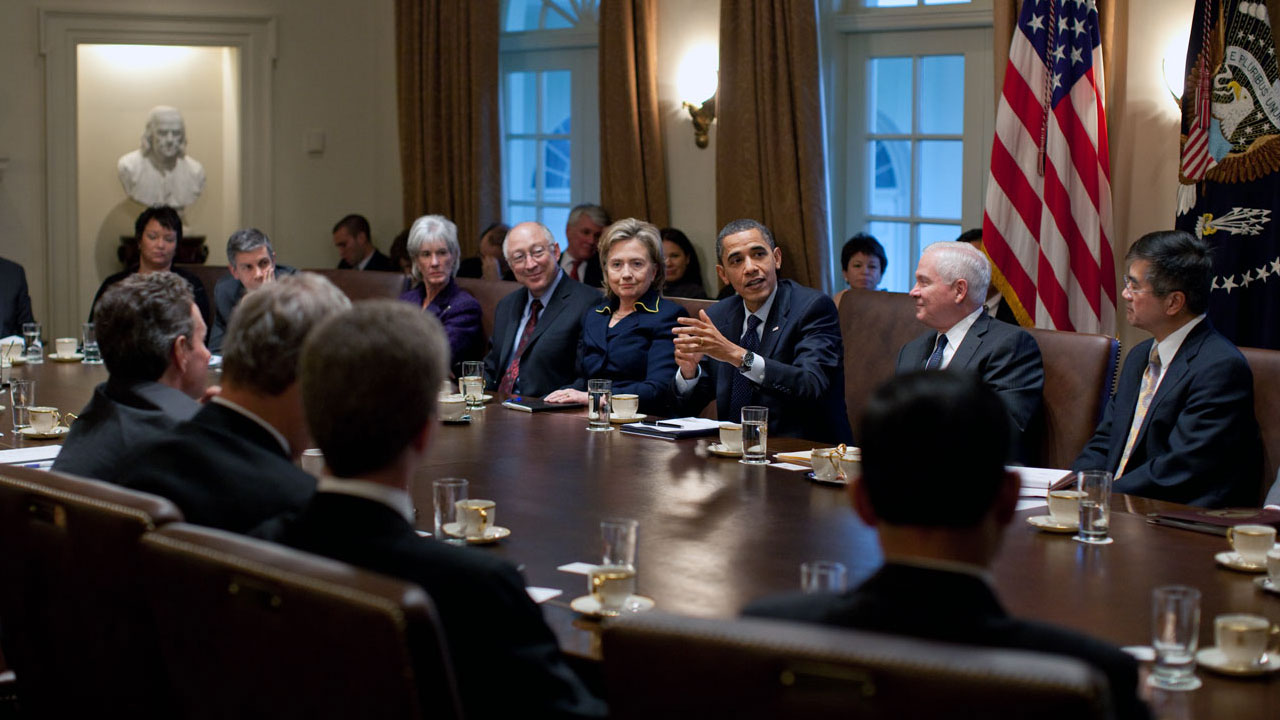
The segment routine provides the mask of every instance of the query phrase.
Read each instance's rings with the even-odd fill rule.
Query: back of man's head
[[[226,384],[267,396],[278,396],[297,380],[298,362],[303,343],[310,331],[322,320],[350,307],[350,301],[332,282],[315,273],[299,273],[265,285],[247,294],[237,306],[229,322],[223,344],[223,379]]]
[[[405,303],[388,299],[358,303],[353,309],[329,318],[319,325],[304,344],[300,372],[301,391],[309,428],[330,469],[339,477],[358,477],[388,467],[436,414],[438,393],[446,375],[451,350],[439,320]]]
[[[878,388],[868,403],[861,419],[862,483],[875,515],[883,522],[898,526],[976,526],[994,505],[1005,476],[1004,466],[1011,450],[1008,414],[998,396],[970,373],[954,370],[901,374]]]
[[[95,329],[104,365],[114,379],[130,382],[157,381],[165,371],[171,360],[174,342],[181,336],[191,338],[194,330],[192,310],[194,296],[187,282],[170,271],[142,274],[132,274],[109,288],[97,302],[94,312]]]

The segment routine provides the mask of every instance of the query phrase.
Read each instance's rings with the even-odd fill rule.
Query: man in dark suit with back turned
[[[722,282],[732,286],[736,292],[693,318],[681,318],[675,332],[675,355],[678,367],[672,390],[684,412],[697,413],[714,397],[719,419],[737,421],[743,406],[766,406],[769,410],[769,434],[833,443],[853,442],[844,399],[843,346],[836,307],[826,295],[776,276],[783,259],[769,229],[755,220],[740,219],[727,224],[716,237],[717,272]]]
[[[789,595],[755,601],[743,613],[970,645],[1035,651],[1075,657],[1101,671],[1109,681],[1113,709],[1118,718],[1147,718],[1147,708],[1137,697],[1137,665],[1133,658],[1111,646],[1080,634],[1008,616],[990,585],[989,565],[997,553],[1002,535],[1014,514],[1021,484],[1017,475],[1004,469],[1010,447],[1008,413],[997,395],[970,372],[917,371],[892,379],[873,394],[861,420],[862,476],[848,486],[853,507],[863,522],[876,527],[886,563],[859,587],[839,594]]]
[[[1130,350],[1112,398],[1095,433],[1073,465],[1073,469],[1104,469],[1115,473],[1114,491],[1203,507],[1257,506],[1261,456],[1257,423],[1254,414],[1252,370],[1236,347],[1214,329],[1206,316],[1213,267],[1207,244],[1184,231],[1158,231],[1140,237],[1127,252],[1128,267],[1122,291],[1129,323],[1154,335]]]
[[[907,343],[898,354],[897,373],[926,368],[966,369],[975,373],[998,394],[1008,411],[1013,428],[1013,459],[1029,462],[1030,430],[1037,429],[1043,396],[1044,372],[1039,346],[1027,332],[1018,326],[996,321],[986,313],[984,304],[990,279],[990,266],[987,257],[966,242],[931,244],[921,256],[916,272],[916,282],[910,293],[916,304],[916,319],[933,330]]]
[[[22,265],[0,257],[0,337],[21,335],[23,323],[35,322],[32,311],[25,272]]]
[[[437,428],[437,396],[447,372],[449,345],[436,318],[397,301],[368,301],[323,323],[304,345],[300,374],[307,421],[325,458],[326,470],[314,497],[298,515],[267,524],[256,533],[288,545],[419,584],[432,597],[442,622],[465,713],[470,718],[561,717],[603,717],[604,704],[592,697],[565,662],[539,608],[528,597],[522,577],[511,563],[490,553],[419,537],[414,530],[415,511],[410,491],[416,470],[424,463]]]
[[[245,532],[271,517],[301,507],[314,492],[315,480],[292,463],[309,444],[297,379],[297,367],[303,341],[315,325],[325,318],[351,306],[346,296],[328,280],[316,274],[301,273],[278,280],[246,295],[231,318],[225,341],[221,393],[209,401],[195,416],[155,443],[143,446],[126,460],[117,481],[126,487],[163,496],[177,504],[189,522],[236,532]]]
[[[370,225],[366,218],[358,214],[349,214],[337,222],[333,228],[333,241],[341,256],[337,269],[349,269],[390,272],[400,272],[398,265],[387,256],[380,252],[372,243]]]
[[[503,298],[496,307],[491,348],[485,360],[487,388],[510,394],[540,397],[574,382],[581,318],[586,311],[601,301],[602,293],[571,279],[558,265],[560,251],[549,229],[537,222],[525,222],[511,229],[503,243],[503,253],[516,278],[525,287]]]

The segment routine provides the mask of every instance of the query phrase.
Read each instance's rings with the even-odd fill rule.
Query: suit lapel
[[[555,318],[562,313],[568,303],[568,299],[571,294],[571,288],[568,284],[570,279],[566,276],[562,278],[547,307],[545,307],[540,315],[532,336],[530,340],[530,344],[537,339]]]
[[[528,289],[522,289],[518,298],[511,305],[506,323],[504,327],[503,337],[499,339],[502,354],[498,370],[500,373],[505,372],[512,359],[511,355],[514,351],[514,341],[520,322],[524,307],[530,296]]]
[[[981,312],[959,345],[947,368],[969,369],[974,356],[983,341],[983,337],[988,328],[992,318]]]
[[[774,356],[779,339],[782,334],[781,329],[787,325],[790,311],[791,287],[786,281],[779,280],[775,299],[765,323],[759,347],[759,354],[766,358]],[[742,314],[745,318],[745,309]]]
[[[1199,323],[1184,340],[1165,372],[1143,420],[1143,424],[1135,441],[1135,453],[1142,442],[1145,434],[1162,401],[1175,392],[1189,370],[1189,363],[1195,358],[1207,335],[1204,331],[1207,318]],[[1132,418],[1132,408],[1129,416]]]

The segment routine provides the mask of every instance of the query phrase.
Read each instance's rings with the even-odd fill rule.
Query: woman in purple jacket
[[[483,334],[481,305],[474,297],[457,286],[454,277],[457,271],[460,253],[456,225],[445,217],[438,215],[427,215],[417,219],[410,228],[407,247],[412,263],[412,274],[417,283],[414,287],[400,296],[401,300],[414,303],[424,310],[432,313],[443,323],[451,348],[451,368],[456,372],[462,361],[483,359],[485,339]]]

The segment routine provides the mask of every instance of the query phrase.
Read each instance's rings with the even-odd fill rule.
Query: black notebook
[[[539,398],[533,397],[511,396],[501,405],[511,409],[530,413],[574,409],[585,407],[585,403],[578,402],[568,403],[548,403]]]

